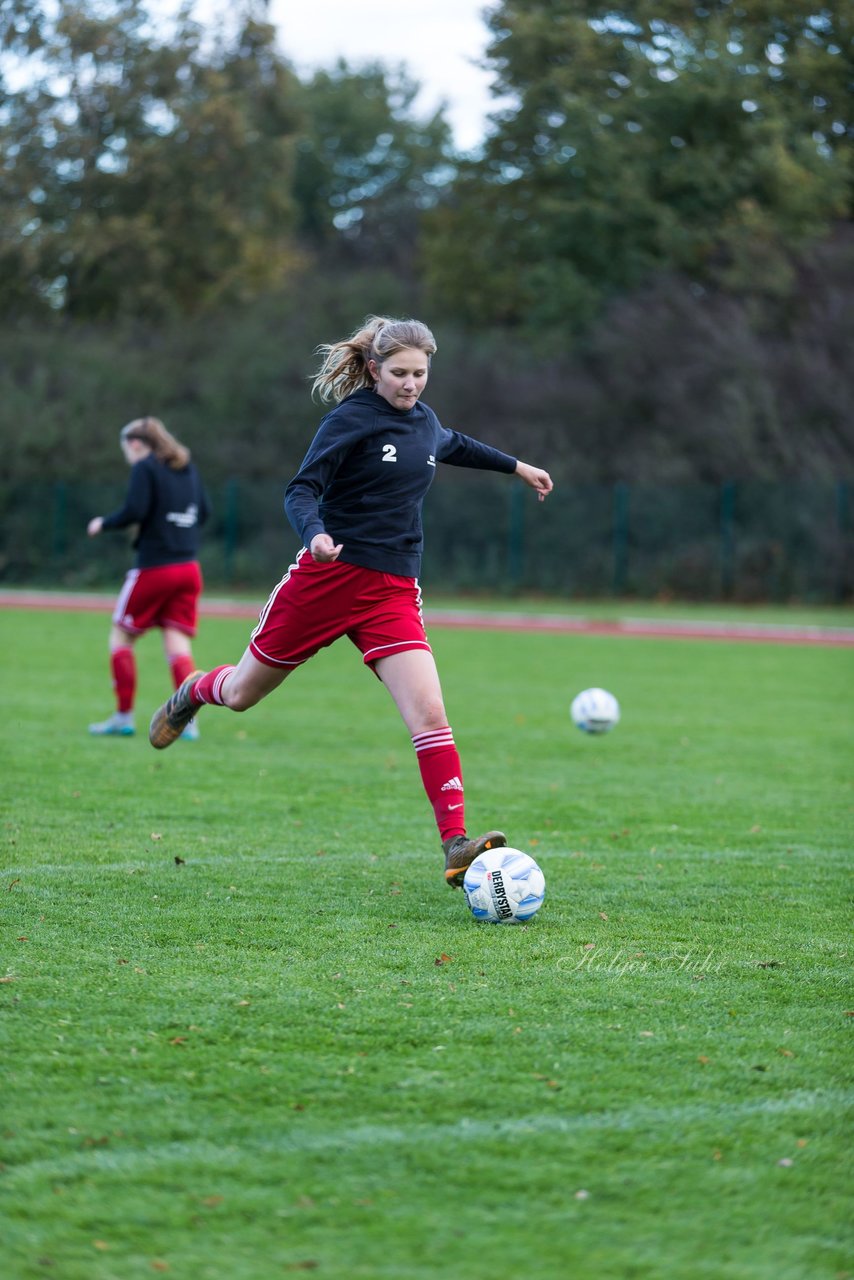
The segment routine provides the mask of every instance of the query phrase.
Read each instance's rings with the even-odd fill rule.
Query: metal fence
[[[850,481],[815,483],[728,482],[722,485],[670,485],[562,486],[542,505],[521,483],[491,474],[443,471],[425,502],[425,550],[422,579],[433,592],[539,593],[568,598],[617,597],[832,603],[854,600],[854,526]],[[84,532],[90,516],[117,508],[124,492],[121,487],[69,482],[39,485],[1,486],[0,581],[8,584],[48,584],[69,589],[113,585],[133,561],[128,536],[108,534],[91,541]],[[283,482],[254,483],[233,479],[211,491],[214,516],[205,531],[201,561],[209,588],[267,589],[293,558],[298,544],[282,510]]]

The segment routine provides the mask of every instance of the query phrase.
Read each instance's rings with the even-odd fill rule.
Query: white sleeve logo
[[[382,446],[383,457],[381,461],[388,463],[395,463],[397,460],[396,446],[392,444],[386,444]]]

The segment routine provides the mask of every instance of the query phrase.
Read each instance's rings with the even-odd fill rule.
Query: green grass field
[[[90,739],[85,726],[111,710],[104,615],[0,612],[4,654],[2,957],[2,1268],[12,1279],[130,1280],[162,1273],[188,1280],[262,1280],[307,1271],[327,1280],[532,1277],[538,1280],[833,1280],[854,1275],[850,1209],[850,870],[854,825],[854,651],[833,648],[435,630],[432,636],[466,776],[470,829],[498,824],[544,867],[549,893],[538,919],[522,929],[477,925],[441,878],[441,852],[407,735],[387,697],[346,641],[326,652],[247,716],[206,709],[199,742],[153,753],[143,728],[168,690],[157,638],[140,643],[139,728],[134,740]],[[622,704],[622,724],[604,739],[585,738],[568,721],[570,697],[592,683],[612,689]],[[195,653],[200,666],[238,658],[249,634],[247,622],[206,620]]]

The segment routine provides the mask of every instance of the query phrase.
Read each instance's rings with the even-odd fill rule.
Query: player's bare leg
[[[219,691],[221,704],[237,712],[242,712],[256,705],[277,688],[296,668],[292,666],[274,667],[257,660],[248,647],[240,661],[223,680]]]
[[[447,719],[438,672],[432,653],[425,649],[412,649],[379,659],[374,665],[376,673],[391,695],[411,736],[447,725]]]
[[[203,705],[215,703],[240,712],[254,706],[281,684],[294,667],[274,668],[258,661],[248,648],[236,667],[220,667],[209,673],[197,671],[190,674],[167,702],[154,713],[149,730],[150,744],[158,749],[165,749],[179,737]]]

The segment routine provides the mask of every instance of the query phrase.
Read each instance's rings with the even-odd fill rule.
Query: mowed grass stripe
[[[322,1132],[289,1130],[274,1137],[245,1136],[238,1151],[202,1140],[147,1146],[144,1150],[122,1151],[93,1148],[57,1159],[40,1160],[20,1168],[11,1167],[5,1180],[6,1190],[25,1189],[28,1183],[41,1178],[64,1179],[86,1172],[125,1173],[145,1169],[165,1170],[168,1165],[202,1161],[212,1169],[229,1168],[248,1155],[352,1150],[356,1148],[421,1146],[478,1143],[531,1137],[665,1128],[674,1136],[710,1123],[725,1128],[750,1117],[822,1114],[854,1107],[854,1090],[834,1089],[825,1091],[796,1091],[787,1096],[736,1103],[715,1102],[669,1107],[641,1105],[599,1114],[559,1115],[547,1111],[516,1117],[497,1115],[487,1120],[466,1119],[447,1124],[401,1126],[365,1125]]]

